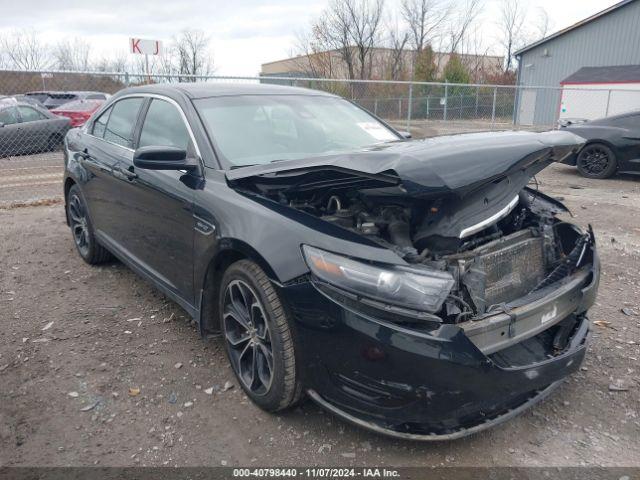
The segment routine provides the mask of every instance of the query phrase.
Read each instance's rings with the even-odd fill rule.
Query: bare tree
[[[498,25],[500,29],[501,42],[505,52],[505,71],[511,70],[513,59],[513,53],[523,41],[523,26],[526,16],[526,9],[522,3],[522,0],[502,0],[501,13]]]
[[[535,24],[536,36],[536,40],[544,38],[550,33],[553,28],[552,21],[549,16],[548,12],[542,7],[538,7],[538,13]]]
[[[456,52],[464,53],[465,45],[469,31],[481,12],[483,7],[483,0],[467,0],[456,5],[456,9],[448,17],[448,22],[449,50],[451,53]]]
[[[331,0],[327,8],[312,26],[312,39],[328,51],[336,51],[346,68],[348,78],[353,79],[357,78],[361,79],[370,78],[373,69],[372,52],[374,47],[380,44],[381,35],[384,0]]]
[[[54,46],[52,55],[55,63],[55,68],[62,70],[77,71],[86,71],[90,69],[90,63],[89,58],[91,49],[89,43],[79,37],[71,39],[68,38],[60,41]]]
[[[97,71],[104,72],[124,72],[129,68],[129,64],[126,52],[120,51],[114,55],[110,57],[103,57],[96,63],[95,68]]]
[[[25,70],[35,70],[48,68],[50,66],[48,49],[40,40],[34,30],[14,30],[0,38],[0,52],[4,58],[8,67]]]
[[[329,42],[325,30],[319,28],[316,22],[309,31],[297,33],[296,46],[293,55],[294,57],[292,61],[297,69],[306,76],[317,78],[332,78],[335,70],[337,67],[336,56],[332,50],[334,46]]]
[[[214,71],[214,63],[209,49],[210,39],[202,30],[184,30],[178,36],[174,38],[174,54],[176,55],[177,67],[177,73],[184,75],[208,75]]]
[[[445,21],[451,10],[451,4],[446,3],[442,0],[402,0],[401,13],[409,29],[411,46],[419,53],[427,45],[431,45],[436,37],[441,34],[441,29]]]
[[[409,42],[410,36],[409,32],[402,29],[397,20],[389,24],[386,29],[388,33],[388,49],[386,57],[384,60],[386,64],[385,75],[392,80],[401,80],[405,78],[405,57],[406,47]]]

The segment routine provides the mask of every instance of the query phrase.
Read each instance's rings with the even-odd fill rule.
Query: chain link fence
[[[381,81],[358,81],[287,77],[248,77],[169,75],[151,75],[111,72],[14,71],[0,70],[0,205],[8,190],[31,188],[34,184],[59,186],[62,162],[60,148],[64,136],[69,129],[83,124],[105,99],[126,87],[149,84],[187,82],[223,82],[280,84],[330,92],[353,101],[398,129],[409,132],[416,138],[447,134],[493,130],[518,129],[545,130],[556,127],[559,121],[570,121],[599,118],[640,108],[640,92],[626,89],[529,87]],[[25,176],[30,178],[26,184],[22,181]]]

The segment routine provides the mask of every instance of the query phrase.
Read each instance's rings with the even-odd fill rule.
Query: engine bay
[[[358,191],[296,201],[292,198],[285,200],[288,206],[316,216],[322,220],[357,233],[395,252],[409,264],[451,273],[456,282],[439,316],[448,324],[481,318],[497,309],[505,310],[514,302],[568,276],[587,261],[592,233],[583,234],[574,225],[558,220],[555,214],[566,210],[562,204],[526,186],[517,195],[490,224],[477,223],[483,227],[462,237],[444,235],[433,227],[440,222],[449,222],[447,207],[456,201],[442,195],[432,200],[388,195],[382,189]]]

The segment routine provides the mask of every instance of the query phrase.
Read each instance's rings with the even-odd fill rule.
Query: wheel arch
[[[220,240],[219,247],[209,261],[200,282],[200,300],[199,329],[202,336],[217,333],[220,331],[218,309],[218,299],[220,284],[225,271],[235,262],[245,259],[250,260],[259,265],[271,281],[278,282],[278,278],[269,263],[253,247],[241,240],[229,238]]]
[[[619,154],[615,145],[611,141],[600,138],[591,138],[593,139],[588,139],[582,147],[578,152],[576,156],[576,162],[577,164],[577,159],[584,149],[591,145],[596,144],[602,144],[611,149],[614,154],[617,157]]]

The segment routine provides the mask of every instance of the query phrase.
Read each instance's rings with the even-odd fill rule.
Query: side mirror
[[[1,122],[0,123],[0,128],[4,127],[5,125],[5,123]]]
[[[197,170],[200,166],[197,158],[187,158],[187,154],[186,150],[175,147],[165,146],[148,146],[139,148],[134,153],[133,162],[136,167],[153,170]]]
[[[412,134],[408,131],[398,131],[398,132],[402,137],[406,139],[410,139],[412,138]]]

